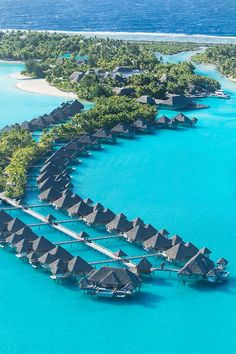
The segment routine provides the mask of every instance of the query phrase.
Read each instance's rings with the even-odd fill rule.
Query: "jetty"
[[[68,236],[69,236],[85,244],[85,245],[115,261],[123,263],[127,267],[131,268],[136,266],[137,265],[131,262],[127,262],[120,257],[118,257],[111,251],[103,246],[102,246],[98,244],[93,241],[82,238],[77,232],[71,230],[60,224],[56,222],[48,222],[47,217],[27,207],[20,205],[14,200],[9,197],[6,196],[2,193],[0,193],[0,199],[5,202],[14,207],[17,207],[25,213],[35,218]]]

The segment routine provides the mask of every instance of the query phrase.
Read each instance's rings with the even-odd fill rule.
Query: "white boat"
[[[214,96],[218,98],[226,99],[230,99],[230,95],[226,93],[221,89],[222,90],[216,90]]]

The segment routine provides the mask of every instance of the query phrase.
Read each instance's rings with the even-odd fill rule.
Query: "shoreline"
[[[53,33],[60,33],[70,35],[78,35],[90,37],[109,38],[116,39],[124,40],[151,41],[160,42],[164,41],[171,42],[179,42],[204,43],[208,43],[212,44],[216,43],[223,44],[236,44],[236,36],[222,36],[202,34],[171,33],[159,32],[154,32],[114,31],[98,31],[82,30],[78,31],[68,30],[32,29],[22,29],[12,28],[10,29],[1,29],[0,31],[5,32],[17,31],[28,32],[37,32],[46,33],[44,32]]]
[[[28,77],[19,73],[14,73],[16,74],[11,74],[10,77],[17,79],[16,87],[17,89],[31,93],[46,95],[58,97],[62,97],[74,99],[77,99],[78,97],[75,93],[71,92],[65,92],[53,86],[44,79],[36,79]]]

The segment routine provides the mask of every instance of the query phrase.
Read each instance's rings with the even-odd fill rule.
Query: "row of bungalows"
[[[9,131],[17,127],[26,130],[30,132],[33,132],[49,128],[50,126],[59,124],[64,122],[76,114],[81,112],[84,108],[84,105],[80,102],[77,100],[75,100],[71,102],[71,101],[64,103],[60,106],[52,111],[51,113],[35,118],[30,121],[25,121],[21,124],[17,124],[9,126],[4,127],[1,131]]]
[[[191,127],[195,126],[197,122],[197,118],[193,118],[191,119],[182,113],[180,113],[175,116],[175,117],[171,119],[164,115],[157,120],[155,124],[156,124],[157,128],[170,129],[170,128],[175,129],[179,126],[186,127]]]
[[[44,269],[50,273],[52,279],[71,279],[75,281],[79,281],[80,288],[84,290],[89,294],[105,297],[114,297],[123,298],[134,294],[137,288],[141,287],[141,280],[139,277],[139,270],[144,272],[145,260],[141,261],[137,266],[136,273],[132,272],[126,268],[104,267],[97,270],[92,267],[93,266],[79,256],[74,256],[69,252],[59,245],[55,245],[43,236],[37,236],[27,225],[17,218],[13,218],[3,210],[0,210],[0,247],[11,247],[16,253],[18,258],[27,260],[35,268],[40,268]],[[117,257],[127,255],[119,250]],[[79,237],[88,237],[83,231]]]
[[[59,245],[55,245],[43,236],[37,236],[27,225],[17,218],[13,218],[2,209],[0,212],[0,243],[1,247],[9,246],[17,253],[17,257],[28,260],[31,265],[35,267],[41,267],[50,272],[53,279],[64,278],[75,278],[83,276],[91,272],[93,267],[83,259],[78,256],[75,257],[62,247]]]

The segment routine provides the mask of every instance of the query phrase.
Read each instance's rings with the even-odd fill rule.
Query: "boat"
[[[220,90],[216,90],[214,94],[215,97],[223,99],[230,99],[230,95],[226,93],[221,89]]]

